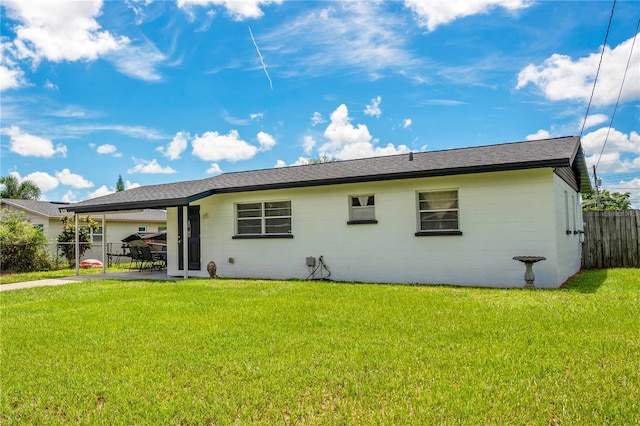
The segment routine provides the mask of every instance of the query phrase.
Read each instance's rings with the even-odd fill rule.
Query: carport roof
[[[277,168],[227,173],[205,179],[139,187],[64,206],[68,212],[87,213],[152,208],[161,208],[185,206],[195,201],[215,194],[273,189],[293,188],[352,183],[487,172],[539,168],[571,168],[579,189],[584,192],[591,189],[584,156],[578,136],[557,138],[437,151],[433,151]]]

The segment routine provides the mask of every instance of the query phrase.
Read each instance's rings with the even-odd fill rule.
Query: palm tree
[[[33,181],[27,180],[19,182],[17,178],[13,176],[7,176],[5,177],[0,177],[0,184],[2,187],[0,190],[0,198],[21,199],[38,200],[41,195],[41,190]]]

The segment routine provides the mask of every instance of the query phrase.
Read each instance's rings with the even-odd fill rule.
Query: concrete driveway
[[[67,284],[82,281],[89,281],[109,279],[124,280],[182,280],[182,277],[167,276],[166,271],[133,271],[127,272],[73,276],[61,278],[39,280],[35,281],[13,283],[0,285],[0,291],[4,291],[27,288],[47,286],[54,286]]]

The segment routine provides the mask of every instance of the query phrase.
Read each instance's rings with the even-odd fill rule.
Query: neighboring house
[[[327,276],[329,269],[331,279],[345,281],[441,284],[499,287],[523,287],[525,267],[514,256],[543,256],[547,259],[535,265],[536,287],[558,287],[580,269],[581,244],[580,193],[591,189],[583,151],[578,136],[335,162],[223,174],[206,179],[136,188],[66,206],[67,210],[78,214],[146,208],[167,208],[168,275],[207,277],[207,262],[216,261],[218,276],[283,279]],[[321,256],[327,268],[312,274]]]
[[[141,232],[154,232],[166,230],[167,211],[155,209],[146,209],[137,212],[111,213],[105,216],[107,232],[106,238],[107,252],[114,253],[121,253],[122,239],[134,233]],[[55,250],[57,238],[62,231],[62,225],[60,220],[66,213],[60,211],[65,209],[70,203],[14,199],[0,199],[0,207],[23,212],[26,218],[36,227],[42,230],[47,237],[50,249]],[[100,228],[95,232],[91,231],[91,240],[93,247],[90,253],[91,257],[97,257],[96,252],[100,252],[103,240],[102,215],[88,215],[98,222]],[[82,219],[87,215],[81,215]],[[67,213],[72,217],[72,213]]]

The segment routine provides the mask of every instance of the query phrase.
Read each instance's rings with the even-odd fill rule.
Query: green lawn
[[[5,424],[385,424],[403,425],[410,424],[639,424],[640,413],[640,270],[614,269],[585,272],[560,291],[538,291],[286,281],[200,280],[178,281],[91,281],[59,286],[1,292],[0,379],[0,423]]]

